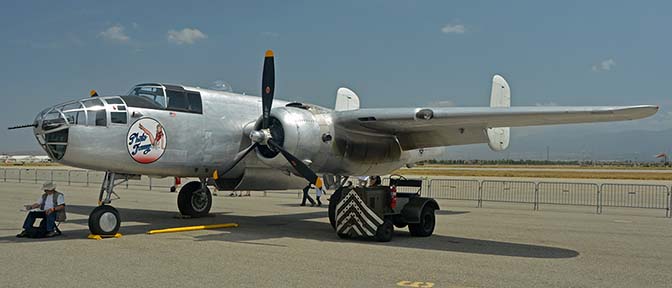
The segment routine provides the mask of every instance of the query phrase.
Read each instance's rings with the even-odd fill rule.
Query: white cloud
[[[452,34],[450,33],[459,34],[464,34],[466,31],[466,27],[462,24],[448,24],[441,28],[441,32],[445,34]]]
[[[616,62],[611,58],[604,60],[599,63],[592,66],[592,70],[597,72],[602,71],[610,71],[616,64]]]
[[[206,39],[207,35],[197,29],[185,28],[178,31],[174,30],[170,30],[167,34],[168,40],[175,43],[180,45],[183,44],[192,44],[199,40]]]
[[[124,32],[124,27],[120,25],[114,25],[99,33],[99,37],[100,36],[108,40],[118,42],[127,42],[131,39]]]

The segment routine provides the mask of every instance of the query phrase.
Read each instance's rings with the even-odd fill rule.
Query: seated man
[[[24,230],[16,236],[19,237],[24,237],[28,236],[27,230],[31,229],[34,223],[37,218],[45,218],[41,220],[46,222],[42,224],[46,226],[46,237],[51,237],[57,235],[55,228],[55,221],[64,221],[66,216],[65,213],[65,206],[64,197],[62,193],[56,191],[56,186],[51,182],[47,182],[43,184],[42,190],[45,192],[34,204],[24,206],[28,210],[39,208],[39,210],[34,210],[29,212],[24,222],[23,228]]]

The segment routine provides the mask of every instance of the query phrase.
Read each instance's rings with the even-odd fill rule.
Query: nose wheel
[[[90,215],[88,223],[91,234],[98,235],[115,235],[119,230],[121,222],[120,216],[118,211],[114,207],[107,205],[102,205],[95,208]]]
[[[128,175],[124,175],[106,171],[99,195],[99,206],[92,211],[89,216],[88,223],[91,234],[107,236],[115,235],[119,231],[121,223],[120,213],[113,207],[109,205],[114,200],[119,199],[118,195],[114,192],[114,187],[127,181],[128,181]]]

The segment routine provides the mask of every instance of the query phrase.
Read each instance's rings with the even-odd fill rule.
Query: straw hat
[[[42,187],[42,190],[54,190],[56,189],[56,185],[52,182],[45,182]]]

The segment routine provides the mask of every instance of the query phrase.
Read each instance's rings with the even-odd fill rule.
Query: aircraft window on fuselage
[[[67,111],[69,112],[64,112],[65,117],[68,123],[72,125],[73,125],[76,123],[77,115],[77,111]]]
[[[72,103],[64,105],[61,109],[61,111],[65,112],[67,111],[79,109],[83,108],[81,103],[77,102],[73,103]]]
[[[109,104],[124,104],[123,101],[119,98],[108,98],[103,100]]]
[[[167,106],[169,110],[186,111],[188,111],[189,107],[189,103],[188,102],[186,93],[182,91],[177,91],[167,90],[166,95],[168,99],[168,106]]]
[[[85,100],[82,102],[85,107],[87,108],[98,107],[98,106],[102,107],[103,105],[103,103],[98,99],[88,99],[90,100]]]
[[[84,111],[77,111],[76,114],[77,112],[75,119],[75,124],[78,125],[86,125],[86,112]]]
[[[42,123],[42,127],[44,130],[48,130],[56,128],[60,126],[65,123],[66,123],[65,119],[61,116],[61,113],[56,110],[53,110],[44,116],[44,119]]]
[[[201,98],[199,93],[187,93],[188,97],[189,105],[189,110],[193,112],[200,113],[198,114],[202,113],[202,103]]]
[[[107,126],[107,112],[104,110],[98,110],[100,111],[95,111],[95,125],[98,126]]]
[[[52,153],[54,157],[55,158],[59,160],[62,159],[65,153],[67,146],[65,145],[48,145],[49,149]]]
[[[110,113],[111,123],[123,124],[126,124],[127,122],[127,113],[125,112],[112,112]]]

